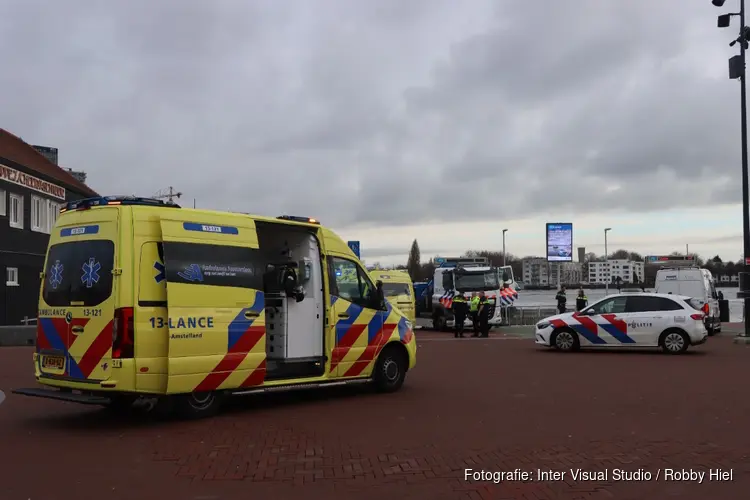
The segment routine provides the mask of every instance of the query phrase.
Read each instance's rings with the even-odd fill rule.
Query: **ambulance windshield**
[[[466,271],[462,273],[456,273],[455,279],[456,285],[455,287],[457,291],[482,291],[497,290],[500,286],[497,273],[494,269],[490,271],[476,272],[470,272]]]
[[[409,296],[411,295],[408,284],[400,283],[384,283],[383,286],[384,295],[387,297],[405,296]]]

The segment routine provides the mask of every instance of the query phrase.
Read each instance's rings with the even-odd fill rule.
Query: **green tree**
[[[417,239],[415,239],[411,246],[407,263],[407,270],[413,282],[414,281],[418,281],[420,277],[421,263],[421,258],[420,251]]]

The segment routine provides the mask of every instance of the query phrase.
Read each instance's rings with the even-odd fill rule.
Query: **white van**
[[[685,268],[668,268],[660,269],[657,273],[655,285],[655,292],[660,293],[689,296],[702,302],[702,309],[705,316],[706,328],[709,334],[712,335],[721,331],[719,303],[713,277],[709,270],[696,267],[687,267]]]

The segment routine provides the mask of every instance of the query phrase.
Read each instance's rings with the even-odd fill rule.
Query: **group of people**
[[[566,294],[566,289],[564,284],[556,294],[557,308],[560,315],[566,312],[567,299]],[[577,294],[576,301],[576,311],[580,311],[588,305],[588,299],[582,287]]]
[[[473,328],[473,332],[472,337],[480,337],[487,338],[489,335],[489,322],[491,305],[484,292],[473,293],[469,301],[462,293],[458,293],[452,300],[452,304],[451,308],[454,316],[454,326],[455,330],[454,337],[459,338],[464,338],[464,324],[467,317],[471,317]]]

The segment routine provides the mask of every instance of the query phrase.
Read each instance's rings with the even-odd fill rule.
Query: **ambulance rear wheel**
[[[554,348],[559,351],[568,352],[576,351],[580,349],[580,342],[577,334],[572,329],[564,328],[557,331],[552,334],[551,343]]]
[[[377,389],[381,392],[394,392],[400,389],[404,382],[408,366],[408,358],[402,345],[393,345],[385,348],[378,358],[373,375],[374,381]]]
[[[195,419],[213,416],[218,413],[221,403],[221,394],[213,390],[208,392],[196,392],[174,396],[174,409],[178,417],[186,419]]]

